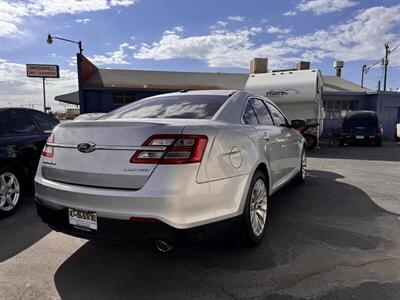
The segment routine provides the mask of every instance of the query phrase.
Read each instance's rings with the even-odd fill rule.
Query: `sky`
[[[49,105],[53,111],[63,110],[65,106],[53,100],[56,95],[77,91],[75,54],[78,50],[76,45],[55,40],[51,45],[46,43],[47,34],[82,41],[85,55],[101,68],[214,72],[248,72],[249,61],[255,57],[268,57],[270,69],[294,67],[297,61],[310,60],[312,68],[318,68],[326,75],[334,74],[333,60],[345,60],[342,77],[360,83],[362,64],[372,65],[384,56],[384,44],[388,42],[393,52],[389,55],[388,87],[394,90],[400,87],[400,48],[394,49],[400,42],[400,0],[248,0],[244,1],[224,0],[53,0],[21,1],[0,0],[0,107],[11,106],[28,106],[34,104],[37,109],[42,109],[42,83],[40,78],[26,78],[26,63],[60,64],[60,79],[47,79],[46,94]],[[376,90],[378,81],[383,79],[383,71],[380,61],[366,73],[365,86]]]

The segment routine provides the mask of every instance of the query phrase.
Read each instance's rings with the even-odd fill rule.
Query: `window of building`
[[[114,93],[113,94],[113,104],[116,105],[124,105],[136,101],[136,98],[134,93],[122,92],[116,92]]]
[[[358,108],[358,100],[350,100],[352,101],[343,100],[341,101],[338,100],[334,101],[324,101],[323,103],[325,111],[325,118],[328,119],[340,119],[344,117],[349,111],[357,110]]]

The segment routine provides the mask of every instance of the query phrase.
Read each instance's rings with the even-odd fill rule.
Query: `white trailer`
[[[321,135],[323,126],[322,122],[323,110],[321,99],[323,86],[323,78],[319,69],[310,69],[306,70],[299,70],[277,71],[266,73],[250,74],[244,89],[253,93],[265,96],[275,102],[290,120],[297,119],[301,119],[306,120],[307,124],[314,123],[319,123],[317,135],[319,137]]]

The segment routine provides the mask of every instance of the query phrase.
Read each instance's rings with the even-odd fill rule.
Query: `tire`
[[[375,146],[379,147],[380,146],[382,145],[382,138],[377,138],[375,142]]]
[[[22,200],[22,177],[15,169],[8,167],[0,168],[0,218],[4,218],[13,214],[16,212]]]
[[[305,183],[307,175],[307,166],[306,162],[307,162],[306,158],[306,154],[304,148],[303,148],[301,157],[300,166],[300,170],[298,175],[297,176],[297,183],[301,184]]]
[[[316,137],[310,134],[305,134],[303,135],[306,141],[306,148],[307,150],[311,150],[315,148],[317,144],[317,140]]]
[[[244,243],[249,246],[255,246],[261,243],[267,227],[268,215],[268,201],[269,197],[266,176],[258,169],[253,176],[249,189],[243,214],[242,216],[241,233]],[[257,197],[257,190],[261,193],[260,197]],[[254,193],[255,197],[252,197]]]

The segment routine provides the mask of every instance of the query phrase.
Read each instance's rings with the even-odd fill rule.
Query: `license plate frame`
[[[356,137],[354,138],[359,139],[364,139],[364,136],[360,135],[356,135]]]
[[[79,210],[72,208],[68,208],[68,219],[69,225],[73,226],[74,228],[89,232],[98,230],[97,213],[92,211],[87,211]]]

